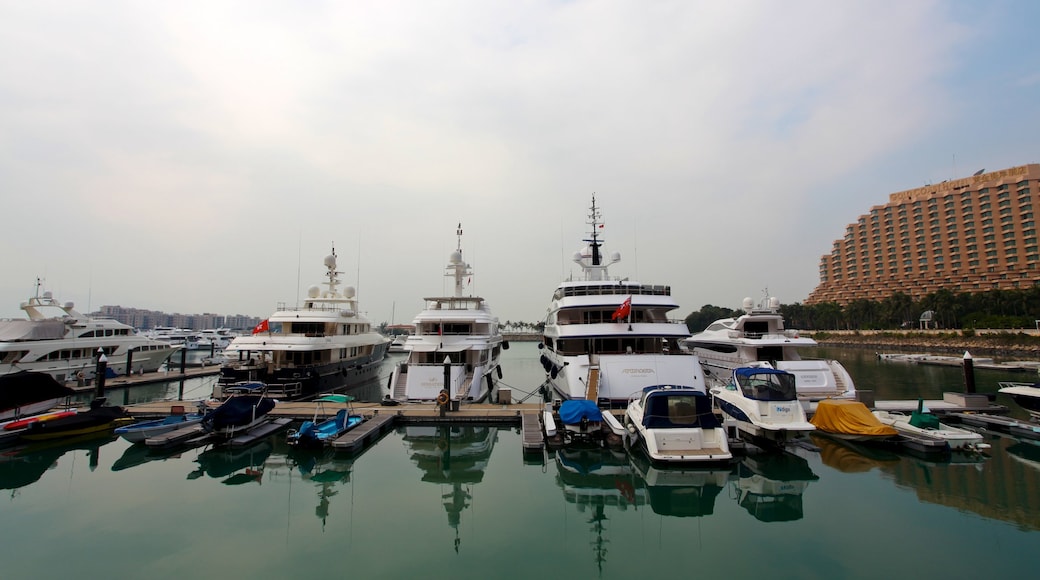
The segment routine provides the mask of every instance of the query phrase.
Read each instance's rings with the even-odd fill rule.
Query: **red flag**
[[[442,323],[439,323],[438,328],[438,335],[441,336],[443,335],[443,327]]]
[[[254,335],[258,333],[265,332],[269,331],[269,319],[265,319],[262,321],[253,328],[252,333]]]
[[[624,300],[624,301],[614,312],[611,317],[611,321],[625,318],[629,316],[631,309],[631,295]]]

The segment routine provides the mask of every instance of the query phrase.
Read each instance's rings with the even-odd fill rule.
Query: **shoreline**
[[[1017,330],[983,332],[982,333],[955,331],[815,331],[802,333],[817,341],[820,346],[882,348],[887,350],[904,351],[908,350],[962,354],[966,351],[975,354],[998,355],[1004,357],[1024,357],[1036,359],[1040,358],[1040,338]]]

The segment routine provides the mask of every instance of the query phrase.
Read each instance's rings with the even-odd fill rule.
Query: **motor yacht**
[[[783,445],[816,429],[807,419],[805,411],[797,399],[794,375],[785,371],[770,368],[752,367],[742,367],[733,370],[731,380],[724,386],[713,386],[710,391],[716,406],[726,415],[734,420],[739,431],[752,440],[778,445]]]
[[[1029,413],[1031,419],[1035,421],[1040,421],[1040,383],[1004,381],[998,383],[1000,387],[997,392],[1008,395],[1020,406]]]
[[[465,295],[467,282],[472,278],[472,267],[464,261],[461,244],[462,227],[457,228],[458,248],[450,255],[445,275],[454,281],[454,295],[425,298],[425,307],[413,320],[414,331],[404,341],[403,350],[407,355],[394,369],[389,380],[390,398],[397,401],[434,401],[445,391],[448,401],[459,402],[463,401],[476,402],[494,400],[497,381],[502,375],[500,359],[502,349],[508,347],[499,331],[499,320],[492,313],[487,301],[479,296]]]
[[[354,287],[346,286],[341,293],[335,248],[325,259],[326,277],[325,290],[316,285],[309,287],[302,307],[281,306],[249,334],[235,337],[223,352],[229,361],[222,366],[220,379],[213,395],[219,398],[221,385],[234,385],[245,381],[264,383],[270,396],[282,399],[290,399],[350,388],[376,376],[390,340],[374,330],[370,321],[358,311],[358,303]]]
[[[685,339],[683,343],[685,348],[700,358],[709,386],[724,386],[729,383],[733,369],[744,367],[766,367],[787,371],[795,376],[797,395],[805,407],[813,402],[828,398],[855,399],[855,388],[852,377],[837,360],[802,359],[797,349],[817,347],[816,341],[800,334],[799,330],[785,329],[779,301],[776,297],[769,297],[756,306],[750,297],[742,301],[743,315],[717,320],[704,330]]]
[[[156,371],[176,349],[174,345],[137,334],[132,327],[110,318],[88,316],[77,311],[73,302],[58,303],[50,291],[41,291],[42,282],[37,280],[35,296],[20,305],[28,319],[0,320],[0,375],[26,371],[44,372],[63,382],[93,379],[100,349],[108,360],[108,368],[117,374],[124,374],[131,370],[135,373]]]
[[[669,313],[680,306],[672,299],[670,286],[645,284],[609,275],[608,267],[620,261],[620,254],[615,252],[608,259],[603,252],[603,223],[594,195],[587,220],[590,231],[584,247],[572,256],[581,273],[562,282],[554,291],[545,318],[540,360],[552,390],[562,399],[587,399],[606,406],[624,406],[630,398],[647,386],[663,384],[692,386],[703,377],[697,357],[680,351],[679,341],[690,335],[684,322],[667,318]]]
[[[716,462],[732,460],[727,434],[711,408],[711,402],[706,392],[691,387],[664,385],[644,387],[641,394],[630,401],[625,412],[625,425],[631,435],[635,436],[651,460],[666,462]]]

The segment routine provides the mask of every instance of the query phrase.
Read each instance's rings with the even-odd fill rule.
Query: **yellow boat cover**
[[[823,432],[854,435],[893,436],[899,434],[894,428],[881,423],[862,402],[846,400],[825,399],[819,402],[815,413],[810,422]]]

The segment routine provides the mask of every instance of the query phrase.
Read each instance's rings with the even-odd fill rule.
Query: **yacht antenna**
[[[582,240],[590,243],[592,254],[592,266],[600,266],[602,261],[599,251],[601,244],[598,238],[598,229],[603,226],[600,222],[601,216],[596,206],[595,193],[593,192],[592,197],[592,201],[587,223],[591,226],[591,239]]]

